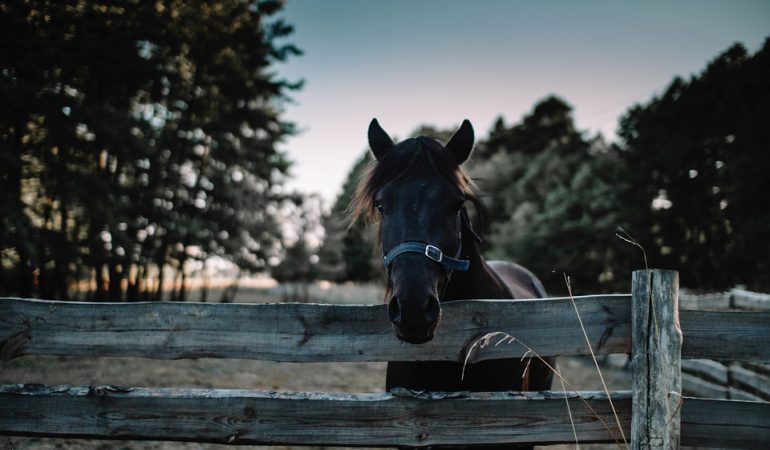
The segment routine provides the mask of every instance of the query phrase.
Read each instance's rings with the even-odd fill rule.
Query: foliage
[[[247,271],[262,271],[275,249],[276,225],[269,206],[276,201],[275,189],[288,169],[288,160],[274,145],[294,128],[279,118],[281,100],[298,85],[276,78],[268,69],[273,63],[301,53],[295,46],[281,42],[293,29],[281,20],[271,18],[281,7],[281,2],[205,1],[38,1],[5,3],[0,8],[4,50],[0,60],[0,98],[4,106],[0,115],[0,176],[2,205],[0,285],[3,291],[52,298],[68,298],[69,287],[76,281],[91,281],[93,299],[161,298],[165,273],[175,269],[179,280],[172,298],[184,299],[185,268],[191,260],[221,256]]]
[[[770,114],[770,40],[754,55],[749,55],[743,46],[736,44],[715,58],[702,73],[686,81],[677,77],[662,94],[643,105],[632,107],[621,120],[619,147],[624,169],[620,178],[625,215],[641,241],[646,243],[652,264],[680,269],[683,284],[704,289],[722,288],[741,282],[757,289],[770,289],[766,274],[770,267],[770,212],[765,202],[770,191],[770,130],[767,125]]]
[[[538,273],[552,293],[564,291],[563,272],[573,277],[573,285],[584,291],[627,291],[625,273],[644,264],[639,251],[614,237],[615,227],[622,226],[644,246],[651,265],[679,269],[683,284],[694,289],[717,290],[740,282],[756,289],[770,289],[764,275],[770,268],[770,211],[761,199],[768,197],[770,163],[768,118],[770,114],[770,40],[753,56],[737,44],[715,58],[702,73],[687,81],[676,77],[661,95],[629,109],[620,121],[620,143],[607,146],[600,137],[588,138],[575,129],[569,105],[554,96],[543,100],[519,123],[507,128],[502,118],[496,122],[488,138],[479,143],[471,168],[491,210],[492,229],[488,237],[488,255],[517,261]]]
[[[614,289],[617,284],[613,264],[617,246],[614,240],[614,229],[619,222],[614,185],[618,159],[601,137],[588,139],[575,128],[569,105],[561,99],[551,96],[539,102],[521,123],[507,128],[501,118],[497,120],[488,139],[480,143],[471,165],[471,172],[480,187],[490,211],[491,229],[487,236],[487,253],[490,257],[516,261],[534,271],[553,294],[565,291],[563,273],[570,274],[576,287],[593,291]],[[621,274],[620,282],[627,281]]]
[[[380,258],[376,256],[377,243],[375,234],[373,229],[362,223],[350,223],[347,214],[348,206],[355,192],[359,180],[373,159],[368,149],[356,162],[350,171],[330,212],[323,219],[326,236],[320,255],[324,278],[335,281],[346,281],[365,282],[374,280],[381,271]]]
[[[283,242],[280,262],[270,269],[270,273],[275,280],[282,284],[295,286],[299,289],[294,293],[295,299],[307,300],[308,295],[307,290],[308,284],[319,278],[320,270],[318,266],[319,258],[317,254],[320,238],[323,233],[321,224],[322,208],[321,199],[315,195],[294,194],[284,201],[281,207],[279,215],[282,221],[283,235]]]

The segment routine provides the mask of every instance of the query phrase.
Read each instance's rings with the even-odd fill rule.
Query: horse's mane
[[[361,219],[367,223],[376,223],[379,218],[375,204],[375,197],[378,191],[387,184],[394,181],[408,179],[430,171],[438,174],[456,187],[465,195],[466,199],[474,203],[479,214],[479,219],[483,222],[485,209],[475,193],[473,182],[467,174],[457,163],[451,152],[434,139],[426,137],[419,137],[405,140],[387,151],[379,160],[372,161],[360,180],[356,191],[351,201],[348,209],[350,216],[351,224]]]

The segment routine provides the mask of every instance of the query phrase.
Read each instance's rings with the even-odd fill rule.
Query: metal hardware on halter
[[[439,263],[441,263],[443,259],[443,252],[438,248],[432,245],[428,244],[425,248],[425,253],[424,251],[425,256]]]
[[[433,245],[419,242],[410,241],[403,242],[392,249],[384,255],[383,260],[384,265],[387,271],[391,263],[398,255],[409,252],[420,253],[435,262],[449,269],[464,271],[468,270],[471,261],[458,259],[446,256],[441,249]]]

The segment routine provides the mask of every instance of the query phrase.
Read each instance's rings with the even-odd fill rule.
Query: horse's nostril
[[[429,324],[433,324],[439,320],[441,313],[441,309],[440,304],[438,300],[435,296],[429,296],[428,303],[426,309],[425,316],[426,314],[426,320]]]
[[[391,322],[397,326],[400,324],[401,319],[401,315],[400,308],[398,302],[397,297],[393,296],[389,302],[388,311]]]

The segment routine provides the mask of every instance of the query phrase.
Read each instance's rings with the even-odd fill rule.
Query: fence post
[[[681,377],[681,356],[682,338],[678,310],[678,271],[652,269],[635,271],[632,280],[632,411],[631,440],[633,449],[678,449],[680,437]]]

